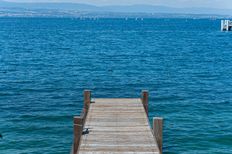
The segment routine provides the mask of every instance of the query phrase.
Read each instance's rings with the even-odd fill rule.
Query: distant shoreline
[[[207,14],[184,14],[178,13],[174,14],[168,13],[131,13],[111,12],[90,12],[78,11],[52,10],[48,10],[44,9],[44,10],[39,9],[35,10],[19,9],[13,9],[15,10],[10,9],[6,9],[0,8],[0,18],[3,17],[34,17],[55,18],[95,18],[93,19],[100,18],[180,18],[201,19],[222,19],[226,18],[227,19],[232,18],[232,16],[227,15]]]
[[[0,0],[0,17],[5,16],[11,16],[18,17],[16,16],[27,17],[42,17],[46,16],[53,17],[80,17],[103,18],[123,18],[130,17],[134,18],[138,17],[147,18],[203,18],[232,18],[232,9],[211,8],[197,7],[185,7],[181,8],[171,7],[159,5],[147,5],[143,4],[131,5],[111,5],[99,6],[87,4],[79,3],[51,3],[53,2],[47,3],[23,3],[9,2]]]

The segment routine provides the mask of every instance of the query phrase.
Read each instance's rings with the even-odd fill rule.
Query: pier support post
[[[160,153],[161,154],[162,154],[163,138],[163,118],[161,117],[154,117],[153,120],[153,134],[156,140],[159,147]]]
[[[77,153],[80,141],[83,129],[83,117],[77,116],[75,116],[74,119],[74,130],[73,145],[73,154],[76,154]]]
[[[141,97],[143,105],[145,110],[147,114],[148,117],[148,98],[149,94],[147,90],[143,90],[142,93],[142,99]]]
[[[89,90],[85,90],[84,93],[84,110],[87,115],[87,113],[90,105],[91,99],[91,91]]]

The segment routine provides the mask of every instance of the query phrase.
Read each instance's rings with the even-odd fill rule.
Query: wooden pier
[[[232,21],[228,20],[221,20],[221,31],[231,31],[232,27]]]
[[[72,147],[71,154],[137,154],[162,154],[162,138],[163,134],[162,132],[163,122],[163,118],[153,118],[153,129],[151,129],[147,115],[148,115],[148,92],[143,90],[141,98],[130,98],[132,99],[124,98],[98,98],[92,99],[90,91],[86,90],[84,93],[84,107],[81,116],[74,116],[74,132],[73,143]]]

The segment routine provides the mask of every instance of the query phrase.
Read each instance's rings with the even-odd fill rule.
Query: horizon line
[[[142,3],[140,4],[123,4],[125,5],[116,4],[108,5],[110,4],[103,5],[99,5],[87,3],[69,2],[15,2],[3,0],[0,0],[0,2],[12,3],[19,4],[24,4],[22,3],[31,4],[79,4],[92,6],[99,7],[116,6],[120,7],[124,7],[139,6],[144,6],[157,7],[161,7],[181,9],[210,9],[227,10],[232,10],[232,8],[230,9],[231,8],[227,8],[223,9],[225,8],[208,7],[176,7],[164,5],[151,5]]]

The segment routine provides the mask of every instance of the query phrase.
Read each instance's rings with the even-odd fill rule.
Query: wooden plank
[[[107,146],[105,145],[99,146],[93,145],[95,146],[88,146],[82,147],[80,148],[80,152],[78,152],[82,154],[82,150],[83,152],[87,151],[90,152],[91,150],[94,154],[96,152],[100,152],[101,150],[102,154],[104,152],[122,152],[120,153],[129,152],[136,152],[134,153],[141,152],[153,152],[153,154],[157,154],[160,152],[156,149],[153,149],[149,146],[141,145],[143,146],[127,146],[121,145],[123,146],[118,146],[114,144],[114,145]]]
[[[123,154],[160,154],[158,152],[154,153],[155,152],[123,152]],[[94,151],[94,154],[121,154],[121,152],[120,151],[112,152],[105,152],[99,151],[101,152],[97,151]],[[93,154],[93,152],[91,151],[83,151],[82,154]]]

